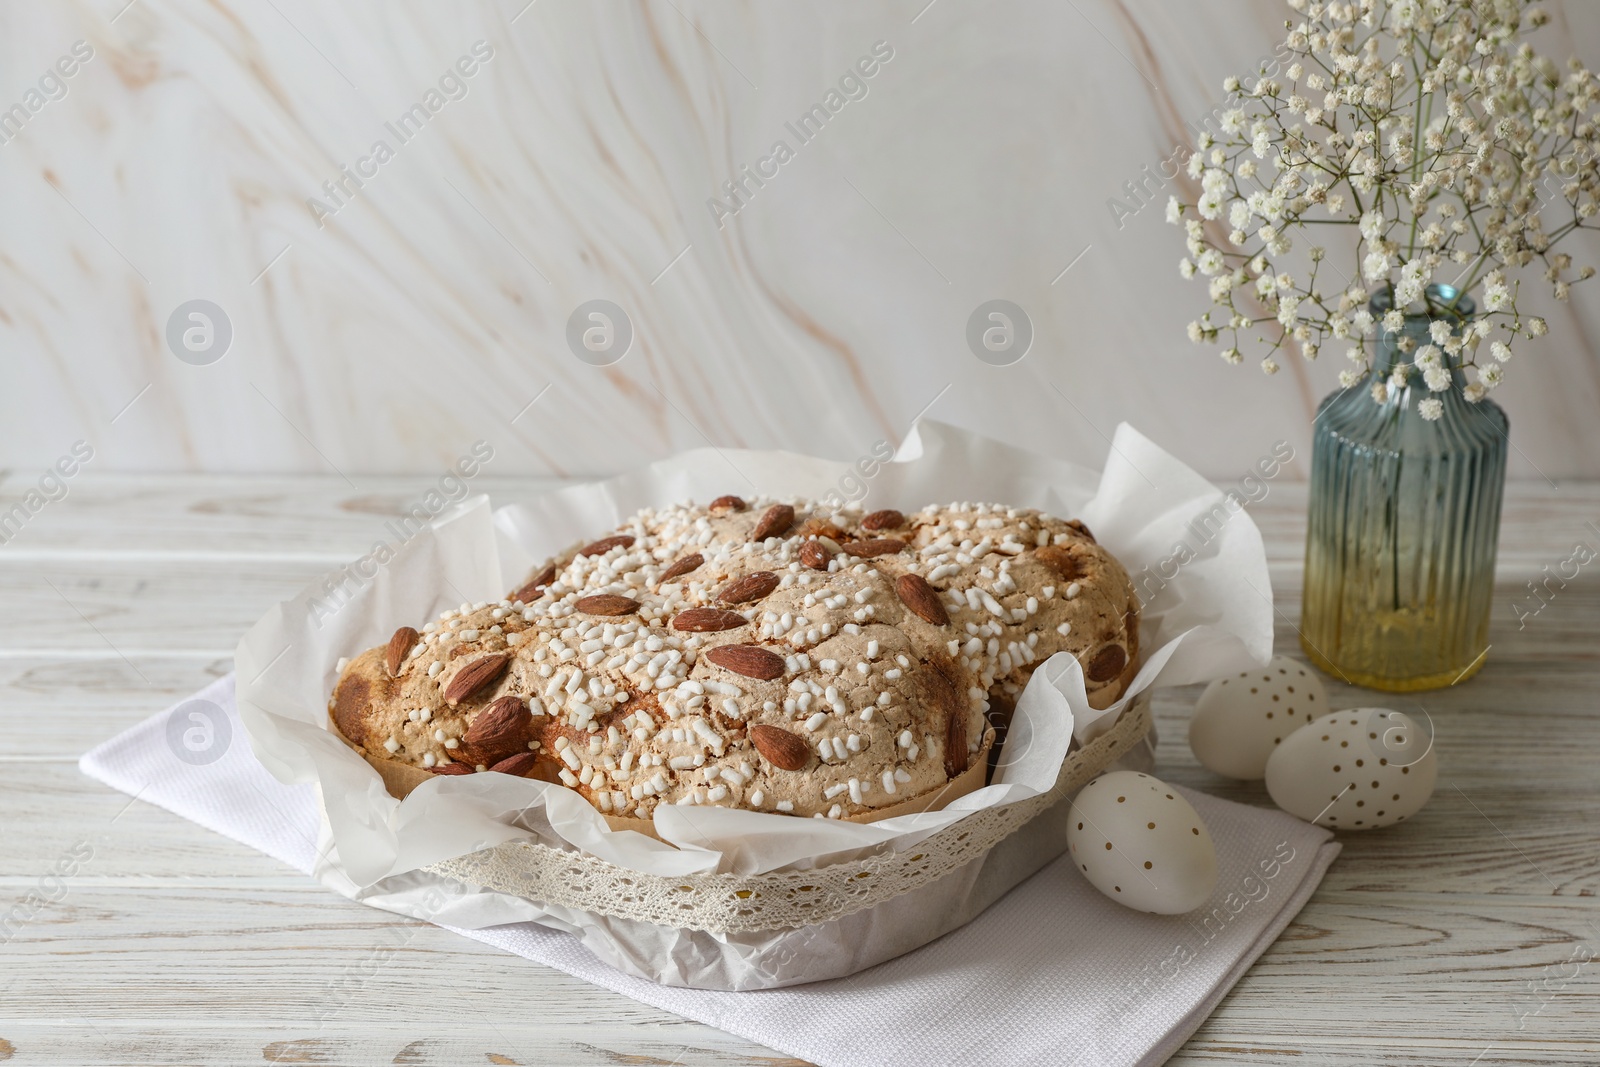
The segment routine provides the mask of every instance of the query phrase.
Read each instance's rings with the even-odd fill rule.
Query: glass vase
[[[1373,372],[1357,384],[1323,400],[1315,422],[1301,632],[1302,649],[1322,670],[1351,683],[1387,691],[1408,691],[1444,687],[1471,677],[1485,661],[1508,440],[1508,420],[1501,407],[1486,399],[1471,404],[1462,397],[1463,374],[1447,354],[1454,385],[1432,393],[1414,370],[1405,388],[1390,388],[1386,400],[1374,400],[1371,383],[1387,378],[1395,363],[1408,362],[1429,339],[1433,321],[1447,321],[1456,335],[1475,313],[1473,301],[1444,285],[1428,289],[1428,314],[1407,314],[1402,331],[1381,331]],[[1431,397],[1443,402],[1442,418],[1430,422],[1420,417],[1418,402]],[[1390,309],[1391,293],[1380,290],[1369,306],[1379,322]],[[1401,336],[1412,340],[1410,353],[1401,353]]]

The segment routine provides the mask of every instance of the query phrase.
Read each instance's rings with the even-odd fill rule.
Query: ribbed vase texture
[[[1381,403],[1371,396],[1371,382],[1385,378],[1399,356],[1394,336],[1381,340],[1372,376],[1322,402],[1315,424],[1301,635],[1303,650],[1323,670],[1352,683],[1393,692],[1445,687],[1471,676],[1485,661],[1508,440],[1508,421],[1502,409],[1487,399],[1470,404],[1460,395],[1461,373],[1451,389],[1430,393],[1419,374]],[[1404,331],[1418,346],[1429,344],[1430,315],[1408,315]],[[1431,396],[1443,402],[1443,417],[1430,423],[1420,416],[1417,402]],[[1464,297],[1457,302],[1456,327],[1470,319],[1474,306]],[[1371,311],[1380,320],[1389,307],[1386,292],[1372,300]],[[1456,294],[1442,286],[1430,290],[1435,302],[1446,305]]]

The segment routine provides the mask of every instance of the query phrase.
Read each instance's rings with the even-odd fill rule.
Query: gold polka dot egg
[[[1207,829],[1191,805],[1173,787],[1146,774],[1118,770],[1094,779],[1079,792],[1069,811],[1068,835],[1069,853],[1081,874],[1107,897],[1135,910],[1171,915],[1189,912],[1209,900],[1218,880],[1217,853]]]
[[[1334,830],[1367,830],[1391,825],[1417,814],[1432,794],[1438,773],[1430,732],[1418,720],[1402,712],[1383,708],[1359,708],[1325,714],[1288,737],[1273,753],[1266,766],[1266,787],[1274,802],[1284,810],[1303,819]]]
[[[1293,732],[1327,711],[1326,691],[1319,677],[1302,663],[1287,657],[1274,657],[1268,665],[1211,682],[1198,701],[1190,723],[1189,738],[1194,755],[1205,768],[1231,779],[1257,780],[1263,778],[1269,757]]]

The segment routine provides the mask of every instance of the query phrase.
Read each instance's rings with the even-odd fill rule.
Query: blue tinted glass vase
[[[1431,393],[1417,373],[1380,403],[1372,397],[1372,382],[1385,379],[1396,362],[1408,362],[1429,339],[1430,323],[1443,318],[1457,335],[1476,310],[1470,299],[1445,286],[1429,287],[1429,314],[1408,314],[1402,331],[1380,333],[1373,371],[1358,384],[1324,399],[1315,422],[1301,633],[1303,650],[1322,669],[1351,683],[1393,692],[1445,687],[1470,677],[1485,661],[1508,440],[1508,419],[1500,407],[1487,399],[1471,404],[1462,397],[1463,373],[1452,364],[1453,387]],[[1418,402],[1431,397],[1443,402],[1442,418],[1429,422],[1419,415]],[[1384,290],[1372,298],[1371,312],[1378,321],[1390,310],[1391,295]],[[1400,335],[1415,342],[1409,353],[1400,352]]]

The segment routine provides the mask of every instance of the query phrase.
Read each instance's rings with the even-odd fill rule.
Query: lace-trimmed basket
[[[922,889],[979,860],[1137,746],[1151,729],[1149,695],[1141,695],[1121,714],[1111,730],[1067,755],[1051,791],[1013,804],[982,810],[902,851],[888,851],[804,870],[781,870],[758,875],[708,874],[671,877],[642,874],[585,854],[527,841],[515,841],[432,865],[425,869],[450,879],[588,915],[679,930],[738,937],[830,923]],[[1035,870],[1065,850],[1064,832],[1047,836],[1034,848]],[[1001,892],[1033,872],[1025,870]]]

